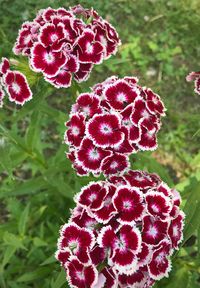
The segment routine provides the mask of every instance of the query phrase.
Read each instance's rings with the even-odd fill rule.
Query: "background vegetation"
[[[89,86],[113,74],[123,75],[138,75],[142,84],[152,88],[160,94],[168,109],[167,116],[163,122],[163,128],[159,135],[159,149],[153,153],[140,153],[132,158],[132,168],[138,168],[158,173],[170,186],[174,186],[180,191],[183,198],[183,207],[187,217],[185,228],[185,239],[181,250],[173,258],[173,270],[168,278],[157,283],[155,288],[195,288],[200,287],[200,188],[200,97],[193,92],[193,85],[185,82],[185,77],[191,70],[196,71],[200,70],[200,32],[200,2],[196,0],[140,0],[80,1],[0,0],[0,56],[13,57],[12,47],[22,22],[33,18],[38,10],[50,6],[54,7],[75,5],[79,2],[87,7],[93,6],[102,16],[110,20],[118,31],[123,43],[118,54],[94,69],[88,82],[81,85],[83,91],[87,91]],[[21,109],[9,103],[0,111],[0,244],[0,288],[24,288],[33,287],[54,288],[67,287],[63,273],[54,258],[59,227],[68,219],[70,209],[73,205],[73,195],[92,179],[77,177],[64,153],[66,148],[63,143],[64,123],[75,95],[73,88],[57,90],[51,87],[41,79],[37,85],[33,85],[34,99]]]

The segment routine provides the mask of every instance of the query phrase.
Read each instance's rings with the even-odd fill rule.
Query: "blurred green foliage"
[[[185,238],[182,249],[173,256],[173,269],[168,279],[164,279],[154,286],[157,288],[166,287],[200,288],[200,148],[200,97],[193,93],[193,86],[185,82],[185,76],[192,70],[199,70],[200,62],[199,28],[200,24],[200,2],[196,0],[177,0],[171,1],[157,0],[116,0],[88,1],[79,2],[87,7],[92,6],[115,26],[119,33],[123,44],[117,54],[101,65],[94,68],[89,80],[81,86],[84,91],[97,82],[113,74],[122,75],[136,75],[140,77],[140,83],[152,88],[160,94],[169,110],[163,124],[163,129],[159,136],[159,149],[153,153],[140,153],[132,158],[132,168],[145,170],[158,173],[169,185],[174,186],[180,191],[183,198],[183,207],[186,213]],[[38,83],[32,86],[35,98],[21,109],[8,102],[0,112],[0,179],[1,183],[0,194],[0,255],[1,259],[0,270],[0,287],[23,288],[33,287],[54,288],[66,287],[64,274],[54,259],[54,255],[60,225],[66,222],[73,204],[73,195],[93,178],[83,178],[77,177],[65,155],[66,146],[62,144],[65,129],[64,123],[74,98],[74,89],[64,89],[56,90],[39,78]],[[75,5],[80,1],[0,0],[0,56],[13,57],[12,47],[22,22],[33,18],[39,9],[51,6],[57,8],[61,6],[67,7]]]

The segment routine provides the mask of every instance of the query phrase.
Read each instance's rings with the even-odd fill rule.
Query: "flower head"
[[[182,239],[183,231],[184,213],[179,209],[180,201],[180,196],[177,202],[177,194],[171,189],[155,174],[151,174],[141,171],[130,171],[121,177],[113,176],[106,181],[91,182],[87,186],[83,187],[80,193],[75,196],[76,206],[73,211],[68,224],[66,224],[61,228],[56,255],[61,264],[66,270],[68,280],[71,287],[92,287],[96,288],[111,287],[117,287],[122,288],[127,287],[150,288],[156,281],[168,276],[171,266],[170,257],[175,249],[177,249]],[[176,207],[176,213],[171,213]]]
[[[48,8],[39,11],[36,17],[33,21],[23,23],[14,46],[13,50],[16,55],[23,55],[28,57],[31,69],[36,72],[41,72],[45,80],[57,88],[66,87],[71,86],[72,77],[77,82],[87,81],[94,64],[100,64],[103,60],[108,58],[117,51],[117,49],[120,44],[120,40],[116,31],[111,24],[99,16],[95,10],[91,9],[86,9],[79,5],[68,9],[62,8],[56,9]]]
[[[22,105],[27,101],[28,101],[33,98],[32,97],[32,93],[29,86],[28,82],[24,74],[18,71],[12,71],[10,68],[10,63],[8,59],[6,58],[2,58],[2,60],[0,64],[0,107],[4,106],[3,105],[3,99],[6,93],[8,95],[11,102],[16,102],[14,103]]]
[[[192,72],[188,74],[190,75],[187,75],[186,80],[189,82],[194,81],[195,85],[195,90],[194,88],[195,93],[199,94],[200,96],[200,71],[196,72]]]
[[[165,115],[165,108],[159,96],[149,89],[138,86],[138,79],[135,77],[125,77],[122,79],[113,76],[100,83],[96,84],[91,90],[91,92],[80,94],[72,107],[69,120],[66,125],[68,129],[65,134],[65,141],[69,146],[70,158],[79,175],[84,175],[91,172],[95,175],[102,173],[105,175],[123,174],[129,167],[129,155],[140,150],[154,150],[157,146],[157,133],[161,127],[160,118]],[[73,152],[73,158],[70,156]]]

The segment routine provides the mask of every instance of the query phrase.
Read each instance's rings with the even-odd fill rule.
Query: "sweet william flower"
[[[102,173],[105,175],[119,175],[124,173],[130,166],[129,159],[129,155],[142,151],[151,151],[156,149],[157,145],[157,134],[161,126],[161,118],[165,113],[165,109],[160,97],[151,90],[145,87],[139,87],[137,77],[125,77],[121,79],[115,76],[113,76],[100,83],[92,87],[90,92],[80,94],[77,99],[71,110],[69,120],[67,123],[67,130],[65,134],[65,142],[69,145],[69,157],[78,174],[82,176],[91,173],[96,176]],[[73,157],[70,156],[73,152]]]
[[[75,197],[76,206],[72,212],[69,222],[61,228],[56,257],[66,271],[68,280],[70,287],[91,287],[95,288],[114,287],[124,288],[126,287],[149,288],[153,286],[156,281],[168,276],[171,269],[171,263],[170,258],[174,251],[174,249],[178,249],[183,233],[184,214],[180,209],[180,196],[155,174],[151,174],[143,171],[134,171],[130,170],[122,176],[112,176],[104,181],[92,182],[82,188],[80,192]],[[175,209],[177,213],[171,213]]]
[[[195,93],[199,94],[200,96],[200,71],[196,72],[192,72],[187,75],[186,80],[189,82],[194,81],[195,85],[195,90],[194,88]]]
[[[94,9],[86,9],[79,5],[68,9],[63,8],[53,9],[49,7],[39,11],[36,17],[33,21],[23,23],[12,51],[17,55],[23,55],[28,57],[31,69],[36,72],[43,74],[45,80],[57,88],[66,87],[70,87],[73,79],[79,83],[87,80],[90,75],[92,69],[95,64],[100,64],[103,60],[108,59],[111,55],[115,54],[120,44],[120,40],[114,27],[107,21],[100,17]],[[74,60],[73,66],[68,62]]]
[[[9,60],[6,58],[2,58],[2,60],[0,64],[0,105],[2,108],[3,104],[3,99],[7,93],[8,97],[9,95],[9,100],[16,103],[17,104],[22,105],[26,102],[32,99],[32,93],[25,75],[19,71],[14,70],[16,71],[11,70]]]

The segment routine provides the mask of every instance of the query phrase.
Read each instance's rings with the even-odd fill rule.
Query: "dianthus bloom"
[[[80,287],[105,288],[117,287],[121,288],[128,287],[146,288],[151,287],[156,281],[168,276],[171,266],[170,257],[175,249],[177,250],[182,238],[184,214],[179,208],[180,202],[180,197],[178,192],[170,188],[155,174],[151,174],[141,171],[130,171],[122,177],[117,176],[113,176],[107,181],[92,182],[88,185],[82,188],[81,192],[75,196],[76,206],[68,223],[62,226],[58,243],[58,248],[56,256],[66,271],[70,287]]]
[[[40,11],[32,22],[25,22],[21,28],[13,50],[16,55],[21,54],[29,58],[31,67],[34,71],[43,73],[45,80],[53,85],[57,88],[71,86],[72,76],[76,82],[86,81],[92,69],[94,64],[100,64],[104,59],[108,59],[111,55],[116,53],[117,49],[120,44],[120,40],[116,31],[109,22],[101,18],[95,10],[91,9],[85,9],[79,5],[67,10],[63,8],[56,9],[48,8]]]
[[[5,91],[8,94],[9,98],[9,100],[16,103],[17,104],[23,105],[26,101],[29,101],[32,97],[32,93],[29,86],[28,82],[25,76],[25,75],[18,71],[14,71],[10,70],[10,63],[8,59],[6,58],[2,58],[2,60],[0,64],[0,107],[4,106],[3,105],[3,99],[5,95]]]
[[[195,93],[199,94],[200,96],[200,71],[198,72],[191,72],[188,76],[187,74],[186,80],[189,82],[194,81],[195,85],[195,90],[194,88]]]
[[[81,93],[72,107],[69,120],[66,124],[67,128],[65,135],[65,141],[69,146],[68,158],[73,162],[74,167],[79,175],[85,175],[90,172],[97,176],[101,172],[105,175],[117,174],[122,173],[129,167],[129,155],[141,150],[155,150],[157,146],[157,133],[161,126],[161,116],[165,116],[165,109],[160,97],[149,88],[139,86],[137,77],[125,77],[121,79],[114,76],[101,83],[94,86],[89,93]]]

